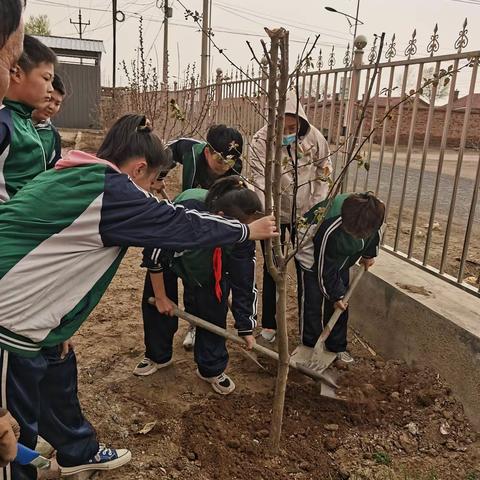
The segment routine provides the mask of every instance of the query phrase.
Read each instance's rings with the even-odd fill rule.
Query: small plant
[[[383,452],[378,451],[373,453],[373,459],[377,464],[389,466],[392,462],[390,457],[387,452]]]
[[[480,480],[480,477],[478,473],[474,472],[470,472],[466,474],[465,480]]]

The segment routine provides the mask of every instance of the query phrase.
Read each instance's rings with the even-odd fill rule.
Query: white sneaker
[[[195,344],[196,328],[191,326],[187,333],[183,342],[183,348],[186,350],[191,350],[193,349]]]
[[[345,363],[353,363],[354,361],[353,357],[351,356],[349,352],[345,351],[341,352],[338,352],[337,355],[337,359]]]
[[[224,373],[214,377],[203,377],[200,373],[198,368],[196,372],[199,378],[211,384],[213,390],[217,393],[223,395],[227,395],[231,393],[235,390],[235,383],[231,380],[229,376]]]
[[[274,343],[276,339],[276,330],[263,328],[260,334],[262,338],[266,341],[270,343]]]
[[[172,359],[164,363],[160,364],[153,361],[146,357],[142,361],[138,363],[133,372],[134,375],[139,376],[148,376],[154,373],[158,370],[167,367],[173,363]]]

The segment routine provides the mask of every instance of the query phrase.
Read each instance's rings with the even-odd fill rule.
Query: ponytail
[[[227,216],[244,221],[256,214],[261,213],[262,205],[258,196],[254,191],[248,189],[244,180],[239,176],[234,175],[219,179],[210,188],[205,201],[208,211],[212,213],[217,213],[222,212]]]
[[[136,157],[141,157],[145,158],[149,169],[160,169],[167,170],[169,167],[169,160],[162,142],[158,136],[153,131],[150,121],[144,115],[128,114],[116,121],[114,125],[111,127],[97,153],[97,156],[120,166],[130,159]]]

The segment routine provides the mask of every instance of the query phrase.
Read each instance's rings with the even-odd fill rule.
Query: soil
[[[336,366],[346,401],[337,401],[321,397],[319,385],[294,371],[290,373],[286,403],[281,453],[276,457],[271,455],[268,439],[274,381],[275,365],[262,358],[258,358],[267,367],[265,372],[244,356],[235,345],[230,345],[230,361],[228,372],[237,385],[236,391],[228,397],[220,397],[196,376],[192,353],[184,351],[181,344],[188,325],[181,321],[175,341],[174,365],[145,378],[133,377],[132,370],[143,355],[143,334],[140,305],[144,274],[140,267],[141,251],[133,248],[126,257],[105,296],[75,338],[79,367],[79,392],[84,411],[97,430],[101,441],[113,446],[130,448],[134,457],[131,463],[119,470],[96,475],[98,479],[120,480],[157,479],[294,479],[371,479],[480,480],[480,438],[465,418],[462,406],[437,372],[416,369],[397,361],[382,359],[351,331],[350,348],[356,360],[352,366]],[[294,285],[289,288],[289,312],[292,346],[298,341]]]

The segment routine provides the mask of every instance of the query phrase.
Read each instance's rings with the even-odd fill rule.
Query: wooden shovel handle
[[[316,349],[318,345],[325,342],[328,337],[335,326],[340,316],[343,312],[343,310],[339,308],[336,308],[329,321],[323,330],[316,344],[315,349]],[[348,302],[352,294],[359,282],[362,277],[365,270],[363,265],[361,265],[360,269],[353,279],[343,299],[344,302]]]
[[[175,306],[173,310],[174,315],[184,320],[197,327],[202,328],[240,345],[245,346],[245,342],[242,338],[232,333],[227,330],[212,324],[208,322],[182,310]],[[317,372],[298,363],[294,360],[290,359],[289,364],[292,368],[296,369],[305,375],[315,380],[321,381],[335,388],[337,385],[333,383],[321,373]],[[278,353],[255,343],[253,350],[278,362],[279,358]],[[155,299],[151,296],[148,301],[148,303],[155,306]]]

